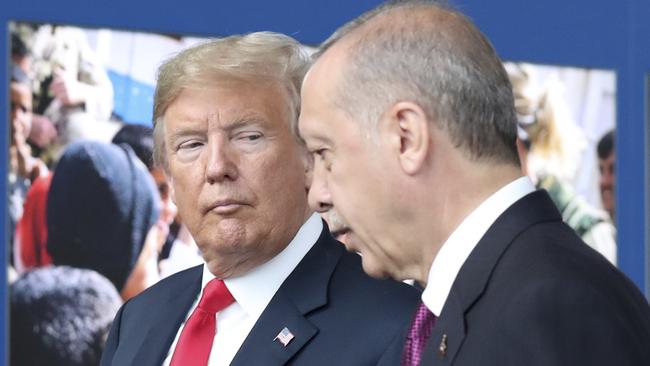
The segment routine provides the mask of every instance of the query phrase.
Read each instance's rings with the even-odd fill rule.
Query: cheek
[[[372,175],[370,171],[365,167],[357,167],[346,171],[340,171],[333,170],[329,180],[329,188],[334,206],[349,223],[352,226],[357,226],[354,231],[362,235],[359,230],[363,231],[370,225],[381,228],[384,224],[379,222],[378,226],[372,224],[376,221],[378,217],[383,216],[381,204],[386,198],[388,193],[388,200],[392,200],[388,183],[379,179],[379,175]]]
[[[177,212],[184,216],[190,214],[198,208],[196,203],[198,199],[202,180],[190,171],[188,171],[183,174],[183,172],[172,172],[172,178],[169,185],[170,188],[169,197],[162,208],[167,210],[175,215]]]
[[[326,181],[331,193],[335,206],[348,203],[357,202],[363,203],[367,196],[367,192],[372,188],[372,184],[366,184],[364,177],[358,170],[348,169],[344,166],[340,165],[333,168],[326,176]]]
[[[295,197],[300,191],[306,198],[305,189],[306,182],[305,166],[303,161],[295,150],[291,149],[277,151],[275,154],[269,154],[264,156],[253,157],[246,162],[240,165],[240,169],[245,177],[245,184],[250,185],[257,195],[266,196],[277,204]]]

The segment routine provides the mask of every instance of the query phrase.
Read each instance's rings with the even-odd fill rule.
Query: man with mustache
[[[364,270],[373,276],[416,280],[426,287],[405,344],[402,365],[650,365],[650,307],[635,285],[598,253],[587,246],[564,222],[546,191],[536,191],[528,178],[522,175],[515,142],[517,134],[512,88],[501,62],[490,43],[464,15],[424,0],[392,3],[372,11],[343,26],[322,47],[303,84],[299,131],[316,160],[309,202],[320,211],[335,209],[348,225],[347,249],[361,252]]]
[[[363,272],[359,256],[345,251],[345,247],[333,239],[319,217],[308,207],[307,192],[312,163],[297,133],[300,85],[309,60],[299,44],[287,36],[265,32],[216,40],[185,50],[160,66],[154,102],[154,159],[167,173],[179,214],[202,252],[205,264],[173,275],[124,305],[116,317],[102,360],[102,365],[170,365],[174,366],[215,365],[393,365],[399,362],[403,337],[417,303],[418,292],[404,284],[372,279]]]

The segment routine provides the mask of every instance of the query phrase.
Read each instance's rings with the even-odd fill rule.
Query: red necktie
[[[178,341],[171,361],[170,366],[203,366],[207,365],[215,334],[216,334],[216,319],[215,314],[229,305],[235,300],[222,280],[216,279],[212,279],[205,287],[198,305],[186,322]]]
[[[401,366],[416,366],[420,364],[421,356],[424,346],[431,334],[436,318],[436,316],[421,302],[412,321],[410,330],[405,343]]]

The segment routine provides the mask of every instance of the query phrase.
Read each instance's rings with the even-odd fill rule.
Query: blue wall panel
[[[648,222],[647,166],[649,157],[646,142],[648,134],[645,113],[644,77],[650,70],[650,46],[647,39],[650,34],[650,2],[646,0],[611,1],[563,0],[532,1],[510,0],[451,0],[455,5],[471,17],[490,38],[501,55],[506,59],[551,64],[614,69],[618,77],[618,138],[618,196],[619,258],[620,266],[641,289],[646,287],[646,241]],[[0,47],[6,56],[0,56],[0,85],[7,86],[8,50],[7,21],[12,20],[70,23],[82,26],[112,27],[132,30],[181,33],[203,36],[270,30],[286,33],[308,44],[316,44],[323,40],[339,25],[380,2],[371,0],[344,1],[340,0],[314,2],[295,0],[276,1],[248,0],[231,1],[213,0],[156,1],[104,0],[97,1],[65,0],[52,1],[20,0],[0,4]],[[0,171],[6,172],[7,124],[3,122],[0,127],[0,153]],[[7,116],[7,88],[0,89],[0,115]],[[0,309],[6,311],[6,286],[1,286]],[[0,222],[6,222],[6,201],[0,208]],[[0,364],[6,355],[6,342],[0,342]],[[6,329],[7,316],[0,316],[0,329]],[[6,252],[0,250],[0,263],[6,263]],[[0,271],[0,283],[6,283],[6,271]],[[0,190],[6,191],[6,180],[0,179]]]

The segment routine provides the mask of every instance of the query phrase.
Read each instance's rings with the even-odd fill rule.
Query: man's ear
[[[418,104],[408,101],[401,101],[396,103],[388,110],[384,116],[384,125],[382,129],[388,136],[388,140],[392,150],[397,154],[400,166],[405,173],[409,175],[413,175],[420,171],[425,164],[430,147],[429,122],[424,111]]]

